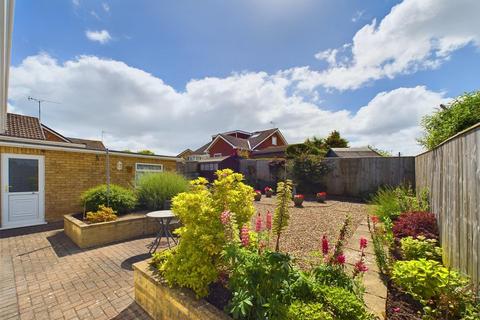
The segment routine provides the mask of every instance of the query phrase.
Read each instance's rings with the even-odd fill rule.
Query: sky
[[[43,103],[41,122],[69,137],[100,139],[111,149],[136,151],[149,148],[159,154],[176,155],[186,148],[196,149],[209,140],[212,134],[236,129],[252,131],[278,127],[291,144],[312,136],[323,137],[337,129],[355,146],[370,145],[396,154],[413,155],[423,152],[416,139],[422,135],[421,118],[463,93],[480,89],[480,51],[480,1],[476,0],[237,0],[117,1],[69,0],[16,0],[10,76],[9,112],[38,116],[38,108],[27,96],[53,101]]]

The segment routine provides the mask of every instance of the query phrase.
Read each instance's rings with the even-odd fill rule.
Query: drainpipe
[[[106,176],[107,194],[107,207],[110,207],[109,201],[110,193],[110,167],[109,150],[110,149],[106,148]]]
[[[11,57],[11,43],[13,26],[14,8],[14,0],[2,0],[0,6],[0,133],[4,133],[6,130],[8,94],[9,78],[9,69]]]

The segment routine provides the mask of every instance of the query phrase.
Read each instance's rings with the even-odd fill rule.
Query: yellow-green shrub
[[[180,194],[173,198],[172,209],[175,214],[181,221],[183,226],[174,232],[180,236],[181,240],[175,251],[171,255],[156,261],[160,261],[156,266],[168,283],[190,288],[199,296],[204,296],[208,294],[208,285],[218,278],[218,266],[220,262],[220,254],[225,244],[224,229],[219,217],[223,211],[230,210],[235,216],[239,226],[249,222],[254,213],[253,200],[254,193],[252,188],[243,183],[243,176],[228,169],[216,171],[218,179],[214,181],[212,188],[208,188],[206,179],[200,178],[191,182],[191,191]]]
[[[116,211],[109,207],[103,206],[105,205],[100,205],[98,210],[95,212],[87,212],[85,220],[89,223],[97,223],[102,222],[113,221],[117,219]]]

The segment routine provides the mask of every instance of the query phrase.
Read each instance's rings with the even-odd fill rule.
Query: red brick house
[[[213,135],[211,141],[194,151],[188,158],[190,160],[198,160],[207,158],[224,157],[233,155],[237,155],[243,157],[251,157],[260,151],[267,151],[271,148],[274,149],[276,154],[283,148],[285,148],[288,144],[286,140],[278,128],[271,129],[253,132],[248,132],[240,130],[236,130]]]

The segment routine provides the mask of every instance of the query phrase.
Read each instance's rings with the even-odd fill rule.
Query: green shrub
[[[260,255],[257,251],[233,245],[226,247],[224,258],[228,261],[235,261],[231,271],[228,285],[233,294],[233,298],[229,306],[229,309],[235,319],[284,319],[287,311],[285,305],[289,305],[291,297],[289,284],[293,282],[298,276],[291,263],[291,259],[288,255],[276,252],[267,251]]]
[[[372,198],[371,202],[374,206],[373,213],[380,218],[384,222],[388,219],[395,220],[402,212],[421,211],[428,211],[429,207],[428,200],[428,193],[426,189],[422,190],[419,197],[417,198],[413,189],[409,185],[405,186],[399,186],[395,188],[389,187],[381,187]]]
[[[81,202],[85,207],[86,211],[97,211],[101,205],[108,206],[120,214],[125,213],[131,210],[135,207],[137,200],[134,192],[130,190],[117,185],[110,184],[109,201],[107,199],[107,185],[99,185],[87,190],[81,194]]]
[[[117,219],[118,218],[115,211],[111,208],[100,205],[98,211],[94,212],[88,212],[87,211],[85,220],[89,223],[95,223],[113,221]]]
[[[321,264],[314,269],[313,270],[313,274],[317,283],[321,285],[328,285],[342,288],[347,290],[351,292],[355,292],[355,287],[356,285],[353,279],[346,273],[342,267],[338,265],[325,264]]]
[[[392,278],[395,283],[423,304],[424,317],[422,319],[430,320],[437,319],[458,319],[469,320],[478,319],[480,309],[479,308],[475,293],[471,289],[468,279],[455,272],[448,269],[436,261],[432,260],[418,259],[420,260],[400,261],[395,263],[392,273]]]
[[[173,199],[172,210],[182,223],[181,227],[174,232],[180,236],[181,240],[172,254],[162,260],[160,264],[156,265],[160,272],[170,285],[177,285],[191,289],[200,297],[207,296],[209,284],[217,280],[219,274],[218,267],[220,263],[220,255],[226,242],[224,230],[220,217],[222,212],[229,210],[234,213],[239,226],[249,222],[254,213],[253,198],[253,189],[242,182],[243,176],[228,169],[216,171],[218,177],[213,183],[212,189],[207,188],[208,180],[200,178],[191,182],[191,190],[177,195]],[[233,233],[238,235],[241,231],[237,228]]]
[[[419,259],[420,260],[398,261],[394,264],[392,272],[392,278],[394,282],[417,299],[425,301],[439,296],[443,294],[451,288],[465,287],[468,283],[467,279],[461,276],[456,272],[448,269],[438,262],[433,260]]]
[[[335,317],[335,319],[364,320],[373,319],[373,316],[367,311],[363,302],[353,293],[343,288],[327,286],[316,286],[314,290],[317,297],[317,301],[323,304]]]
[[[427,239],[422,236],[418,236],[416,240],[411,236],[400,239],[403,258],[406,260],[414,260],[422,258],[433,260],[441,260],[442,256],[442,249],[436,245],[439,243],[434,239]]]
[[[139,203],[143,206],[150,210],[158,210],[163,208],[165,200],[169,200],[179,193],[184,192],[188,190],[188,181],[182,176],[173,172],[164,172],[158,173],[148,174],[141,176],[137,183],[137,192]]]
[[[425,116],[422,120],[422,125],[426,132],[425,136],[419,139],[419,142],[428,149],[432,149],[444,141],[457,133],[462,131],[480,122],[480,91],[467,93],[457,98],[447,106],[430,115]]]
[[[326,309],[324,305],[320,303],[316,302],[310,302],[306,303],[301,301],[296,301],[290,305],[287,315],[286,319],[289,320],[333,320],[334,318],[329,312],[324,309]]]

